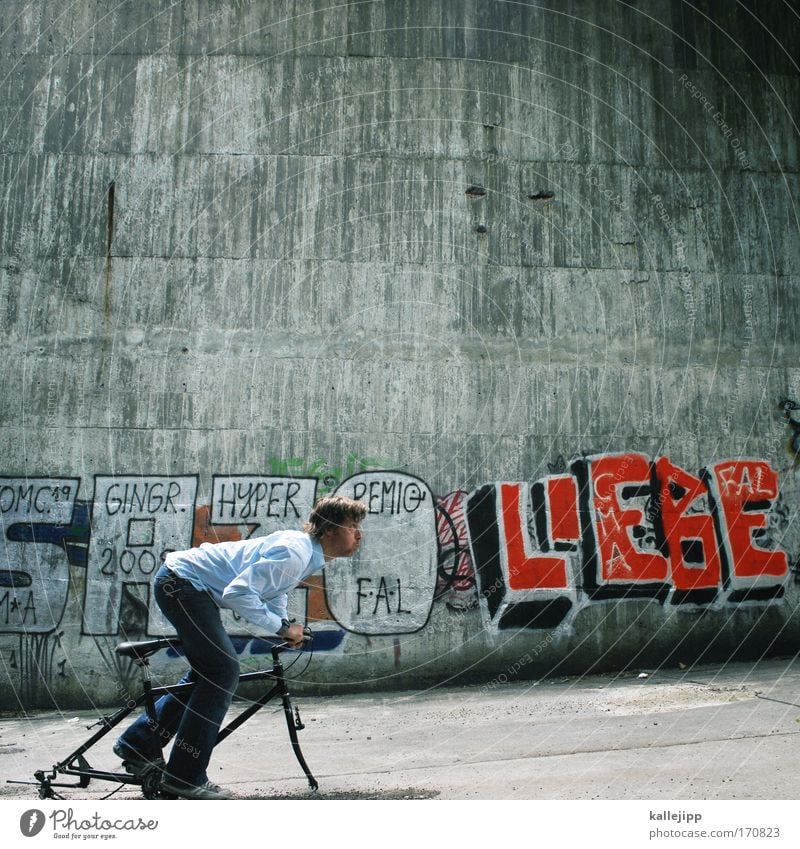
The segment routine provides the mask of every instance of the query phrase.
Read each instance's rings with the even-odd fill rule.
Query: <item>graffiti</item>
[[[411,633],[424,627],[431,613],[438,577],[438,544],[436,526],[436,500],[425,482],[410,475],[390,471],[358,473],[342,483],[335,492],[363,501],[367,506],[368,512],[362,524],[364,535],[360,549],[353,558],[333,562],[325,572],[325,583],[328,606],[337,621],[350,632],[370,635]]]
[[[391,463],[377,458],[363,457],[349,452],[344,463],[340,465],[331,465],[328,460],[320,458],[309,460],[298,458],[283,459],[274,457],[269,458],[270,474],[274,476],[303,477],[310,477],[318,480],[320,496],[329,494],[335,490],[339,483],[359,472],[382,469],[391,467]]]
[[[258,523],[245,523],[215,524],[212,520],[212,509],[210,505],[206,504],[196,507],[194,517],[194,527],[191,546],[198,547],[204,543],[214,544],[225,541],[233,541],[250,538],[258,527]]]
[[[0,547],[3,567],[0,571],[0,633],[49,633],[59,625],[67,602],[69,583],[69,559],[66,548],[74,539],[72,523],[79,483],[77,478],[0,478]]]
[[[49,683],[58,678],[66,678],[64,668],[66,661],[62,660],[56,664],[55,659],[56,651],[60,650],[63,632],[47,634],[21,634],[16,637],[19,641],[18,648],[13,654],[14,663],[19,658],[20,701],[24,704],[47,704],[54,702]],[[59,672],[53,672],[57,666]]]
[[[800,406],[793,400],[785,398],[780,400],[780,406],[783,411],[784,417],[792,432],[792,434],[788,441],[788,449],[792,453],[795,466],[800,462]]]
[[[91,514],[91,533],[83,611],[85,633],[93,635],[116,635],[119,631],[120,612],[124,593],[133,594],[147,607],[150,633],[169,633],[171,629],[155,604],[150,588],[153,575],[166,553],[184,548],[191,539],[197,486],[197,476],[165,477],[129,477],[96,475]]]
[[[722,531],[719,538],[724,586],[730,589],[729,600],[766,599],[783,595],[782,579],[788,574],[788,557],[783,551],[764,548],[761,543],[769,526],[768,514],[772,509],[778,497],[777,473],[766,463],[759,461],[725,461],[716,464],[705,474],[713,502],[716,522]]]
[[[767,462],[755,460],[723,461],[694,476],[662,457],[653,462],[643,455],[632,453],[613,455],[591,455],[572,462],[571,475],[553,475],[531,485],[502,483],[480,488],[468,497],[468,522],[479,597],[488,628],[552,628],[564,621],[581,596],[589,601],[647,598],[674,605],[720,602],[766,601],[783,596],[789,558],[769,537],[778,497],[777,475]]]
[[[659,458],[656,464],[656,476],[660,484],[658,493],[665,548],[671,555],[671,577],[675,590],[675,601],[711,601],[716,597],[723,573],[714,523],[709,507],[707,490],[702,480],[684,471],[665,458]]]
[[[409,634],[425,628],[437,601],[460,613],[478,608],[486,629],[553,629],[568,621],[583,605],[619,599],[653,600],[666,606],[771,603],[784,597],[790,562],[780,543],[791,516],[779,493],[777,472],[764,459],[721,460],[693,474],[666,458],[629,453],[582,455],[568,463],[560,455],[545,478],[530,482],[503,481],[436,497],[421,478],[395,471],[361,470],[339,482],[334,491],[362,500],[367,507],[362,548],[354,558],[337,561],[290,593],[289,614],[326,632],[327,646],[341,645],[345,632],[369,636]],[[0,632],[19,635],[52,634],[63,624],[72,570],[84,576],[81,633],[97,637],[171,634],[153,600],[149,585],[165,553],[201,544],[264,535],[282,527],[300,527],[320,493],[320,480],[313,476],[213,475],[208,503],[198,503],[198,476],[95,476],[90,501],[77,500],[80,482],[77,478],[0,478],[0,514],[4,568],[0,572]],[[238,639],[253,640],[246,623],[226,611],[226,626]],[[21,644],[11,658],[17,667],[24,648]]]
[[[366,503],[368,515],[389,515],[414,513],[427,500],[428,492],[422,489],[416,480],[405,481],[396,479],[388,480],[383,475],[379,479],[361,480],[353,483],[351,490],[353,498]]]
[[[474,589],[475,583],[474,570],[469,549],[469,539],[466,512],[467,491],[459,490],[436,499],[437,508],[436,521],[438,548],[438,577],[435,599],[445,598],[449,610],[465,611],[473,608],[476,604]]]
[[[522,527],[530,508],[527,505],[528,491],[523,484],[506,484],[500,484],[500,507],[502,531],[505,542],[503,547],[502,558],[507,585],[510,590],[565,589],[568,585],[566,557],[545,553],[533,553],[529,551],[530,533]]]
[[[475,566],[481,612],[487,629],[555,627],[562,622],[572,608],[574,591],[570,589],[567,559],[563,556],[544,549],[530,532],[527,521],[523,517],[530,514],[529,486],[522,484],[506,484],[483,486],[468,498],[467,512],[473,559]]]
[[[385,614],[412,614],[411,610],[404,608],[402,601],[402,583],[399,578],[395,579],[395,585],[393,589],[389,589],[385,577],[381,576],[377,588],[373,587],[373,578],[363,577],[356,578],[357,589],[356,594],[356,615],[362,614],[362,599],[369,600],[369,605],[365,604],[363,610],[367,610],[372,605],[371,616],[375,617],[385,607]]]
[[[600,588],[636,581],[639,585],[651,582],[662,583],[666,581],[669,568],[667,558],[658,552],[652,520],[645,509],[654,492],[651,479],[651,467],[647,458],[638,454],[590,457],[578,464],[582,467],[578,473],[587,485],[586,511],[592,519],[586,523],[586,533],[594,537],[587,543],[594,553],[583,575],[590,585]]]
[[[317,485],[317,478],[267,478],[255,476],[223,477],[213,476],[211,524],[230,524],[234,522],[256,522],[254,529],[260,528],[265,522],[270,528],[268,532],[304,521],[313,506]]]
[[[560,474],[551,476],[534,484],[531,489],[531,498],[536,537],[542,551],[576,551],[580,537],[580,530],[577,518],[577,490],[575,480],[570,475]]]

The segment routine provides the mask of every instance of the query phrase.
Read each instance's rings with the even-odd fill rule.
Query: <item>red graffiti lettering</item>
[[[559,475],[547,479],[547,496],[550,520],[550,536],[551,542],[577,542],[580,538],[580,532],[578,508],[577,491],[575,480],[571,475]]]
[[[707,495],[707,490],[702,481],[662,457],[655,463],[659,486],[661,517],[670,559],[673,586],[679,591],[718,587],[721,579],[721,565],[712,515],[706,509],[701,512],[689,512],[698,499]]]
[[[524,528],[521,511],[521,484],[502,484],[500,488],[501,494],[501,507],[505,537],[505,544],[508,569],[508,585],[511,590],[562,589],[568,587],[567,578],[566,561],[563,557],[547,554],[528,555],[526,548],[527,532]]]
[[[767,527],[769,521],[767,515],[778,495],[777,474],[766,461],[741,460],[720,462],[712,467],[715,495],[719,503],[724,524],[723,541],[729,556],[734,577],[753,578],[761,576],[782,577],[788,573],[788,559],[785,552],[778,550],[768,550],[755,544],[755,532]]]
[[[647,458],[638,454],[602,456],[591,461],[591,473],[595,524],[600,562],[601,579],[608,582],[619,581],[666,581],[669,573],[669,562],[659,553],[642,549],[643,540],[647,533],[643,509],[631,503],[634,498],[643,500],[651,494],[650,472],[652,466]]]

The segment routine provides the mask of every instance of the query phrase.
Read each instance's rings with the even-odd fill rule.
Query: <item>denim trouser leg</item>
[[[123,743],[134,745],[143,739],[145,728],[151,741],[155,738],[162,740],[174,733],[175,739],[167,766],[168,777],[194,786],[207,780],[206,771],[221,724],[230,705],[239,678],[239,665],[235,650],[222,624],[218,607],[208,593],[196,590],[187,581],[174,582],[166,570],[160,570],[155,581],[155,599],[168,620],[174,625],[192,669],[181,681],[195,681],[195,685],[184,706],[176,697],[166,696],[158,701],[157,716],[158,728],[152,729],[146,716],[137,720],[123,736]]]
[[[159,748],[163,749],[176,733],[185,709],[184,701],[172,695],[165,695],[155,701],[156,727],[145,713],[139,716],[119,738],[119,742],[136,753],[144,760],[153,760],[161,755]],[[195,680],[194,672],[190,669],[178,683],[186,683]]]

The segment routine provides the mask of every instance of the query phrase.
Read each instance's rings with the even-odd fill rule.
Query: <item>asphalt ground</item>
[[[496,680],[481,685],[359,695],[293,698],[306,727],[298,734],[304,756],[320,787],[313,793],[291,749],[282,709],[273,702],[217,747],[208,776],[246,802],[271,800],[270,817],[296,824],[284,839],[295,842],[299,811],[307,811],[314,820],[325,810],[325,847],[359,845],[357,821],[372,832],[394,821],[397,828],[439,828],[445,821],[449,839],[464,845],[481,845],[498,837],[498,818],[537,822],[536,835],[562,840],[565,821],[578,838],[593,840],[596,829],[607,829],[616,848],[653,843],[653,817],[673,818],[685,829],[682,816],[702,816],[725,826],[743,815],[740,825],[757,826],[747,846],[800,846],[800,817],[793,802],[800,791],[800,659],[787,659],[507,683]],[[7,780],[32,780],[34,770],[49,768],[86,739],[97,712],[39,712],[0,718],[0,811],[8,821],[38,808],[52,817],[94,804],[96,810],[157,810],[163,822],[178,818],[186,832],[188,810],[195,828],[209,832],[226,822],[225,836],[241,836],[230,820],[215,814],[238,802],[192,803],[144,800],[138,787],[93,780],[87,789],[59,789],[62,801],[40,801],[36,786]],[[93,768],[119,770],[119,760],[111,753],[114,731],[86,755]],[[258,805],[235,817],[242,829],[262,806]],[[715,839],[713,846],[740,846],[744,831],[734,840]],[[297,807],[296,801],[331,803],[334,807]],[[482,804],[500,805],[501,813],[485,814]],[[150,846],[174,845],[173,839],[149,840]],[[669,846],[698,844],[665,837]],[[777,834],[754,839],[778,823]],[[246,705],[237,700],[230,710],[233,716]],[[628,835],[621,824],[629,822],[636,833]]]
[[[327,697],[293,697],[306,728],[298,734],[305,758],[320,786],[313,794],[291,748],[280,704],[271,703],[217,747],[208,775],[240,800],[795,800],[800,792],[800,660],[793,658],[680,669],[640,670],[618,674],[507,683],[495,680],[482,685]],[[8,715],[0,720],[0,800],[37,800],[37,786],[6,782],[10,779],[32,780],[34,770],[48,769],[90,736],[87,728],[99,715],[94,711]],[[59,790],[66,800],[101,800],[114,790],[113,800],[142,799],[140,788],[93,780],[88,788]],[[120,761],[111,753],[114,731],[86,754],[93,768],[118,770]],[[236,700],[231,716],[246,705]]]

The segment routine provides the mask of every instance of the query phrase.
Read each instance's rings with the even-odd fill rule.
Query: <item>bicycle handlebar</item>
[[[285,640],[276,644],[273,648],[278,650],[287,649],[301,649],[313,640],[313,633],[309,627],[306,624],[303,629],[303,638],[301,643],[297,645],[286,641]],[[278,638],[282,640],[284,638]]]

